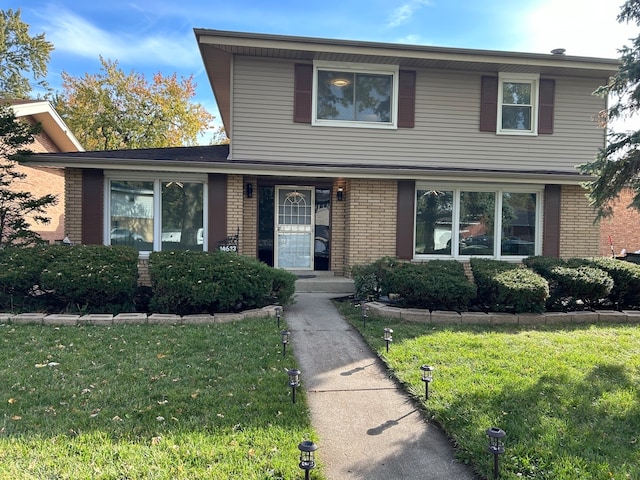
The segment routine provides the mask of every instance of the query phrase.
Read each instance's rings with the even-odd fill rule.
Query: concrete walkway
[[[330,300],[337,294],[299,293],[295,297],[296,303],[285,308],[284,318],[291,333],[291,341],[301,373],[301,388],[305,389],[314,427],[319,435],[317,458],[322,464],[329,480],[365,479],[370,480],[478,480],[470,468],[456,461],[451,443],[437,426],[427,423],[412,401],[386,373],[384,365],[362,340],[359,333],[342,318]]]

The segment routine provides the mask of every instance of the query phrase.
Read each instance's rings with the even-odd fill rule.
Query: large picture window
[[[107,192],[109,209],[106,220],[108,236],[105,240],[106,245],[131,245],[141,252],[168,250],[205,250],[205,227],[204,222],[205,182],[185,179],[181,181],[158,179],[133,180],[110,178],[108,182]]]
[[[330,64],[322,62],[316,62],[314,72],[313,123],[317,125],[348,126],[395,128],[397,124],[398,68],[394,66],[389,67],[352,64]]]
[[[528,189],[520,187],[488,189],[465,186],[452,187],[424,185],[418,185],[416,192],[415,237],[414,256],[431,258],[435,257],[462,258],[473,256],[483,256],[495,258],[522,257],[538,254],[542,251],[540,230],[542,190],[535,187]]]

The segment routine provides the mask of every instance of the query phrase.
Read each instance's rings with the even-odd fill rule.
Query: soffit
[[[574,75],[601,78],[616,74],[619,62],[615,59],[610,59],[551,54],[534,54],[514,52],[466,49],[325,39],[256,34],[200,29],[195,29],[199,45],[206,45],[230,55],[236,55],[283,59],[308,62],[315,60],[363,63],[390,64],[406,67],[485,72],[497,72],[504,71],[528,73],[539,73],[545,75]],[[207,55],[203,59],[208,62]]]

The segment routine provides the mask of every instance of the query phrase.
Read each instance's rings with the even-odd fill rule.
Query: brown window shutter
[[[398,103],[398,127],[403,128],[413,128],[415,125],[415,107],[416,85],[416,72],[401,70],[399,74],[398,90],[399,94]]]
[[[480,118],[480,131],[491,132],[496,132],[497,116],[498,84],[498,78],[490,76],[483,76],[481,80],[481,95]]]
[[[541,79],[539,85],[539,100],[538,123],[538,134],[553,134],[554,112],[555,80],[550,79]]]
[[[103,244],[103,220],[104,216],[103,206],[104,178],[102,170],[94,169],[82,170],[82,203],[81,224],[82,237],[81,242],[84,244],[94,244],[98,245]],[[77,242],[81,239],[71,239]]]
[[[544,193],[543,242],[543,255],[553,257],[559,257],[560,253],[560,232],[561,194],[561,185],[546,185]]]
[[[409,260],[413,258],[414,247],[413,243],[414,223],[415,181],[399,181],[397,187],[397,215],[396,238],[396,256],[400,259]]]
[[[226,239],[228,235],[227,228],[227,206],[228,202],[227,195],[228,190],[227,183],[228,178],[226,174],[208,174],[208,201],[209,205],[208,212],[208,251],[217,251],[219,242]]]
[[[311,123],[312,117],[312,96],[313,74],[313,65],[309,64],[295,64],[294,83],[294,122],[299,123]]]

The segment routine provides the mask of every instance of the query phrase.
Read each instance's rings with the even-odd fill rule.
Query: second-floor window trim
[[[532,136],[554,133],[555,79],[541,78],[536,75],[528,75],[503,73],[495,76],[481,76],[480,116],[479,129],[483,132],[492,132],[502,135],[517,135]],[[533,82],[535,92],[528,104],[531,108],[532,119],[528,129],[508,128],[509,124],[503,124],[504,88],[504,81],[527,85],[527,82]],[[522,105],[511,105],[507,102],[507,111],[510,107],[517,112]]]
[[[539,75],[529,74],[500,73],[498,79],[498,109],[496,130],[497,134],[512,135],[538,135],[538,97]]]
[[[316,61],[313,66],[312,125],[370,128],[390,128],[394,129],[398,127],[398,99],[399,69],[397,65],[383,65],[361,64]]]

